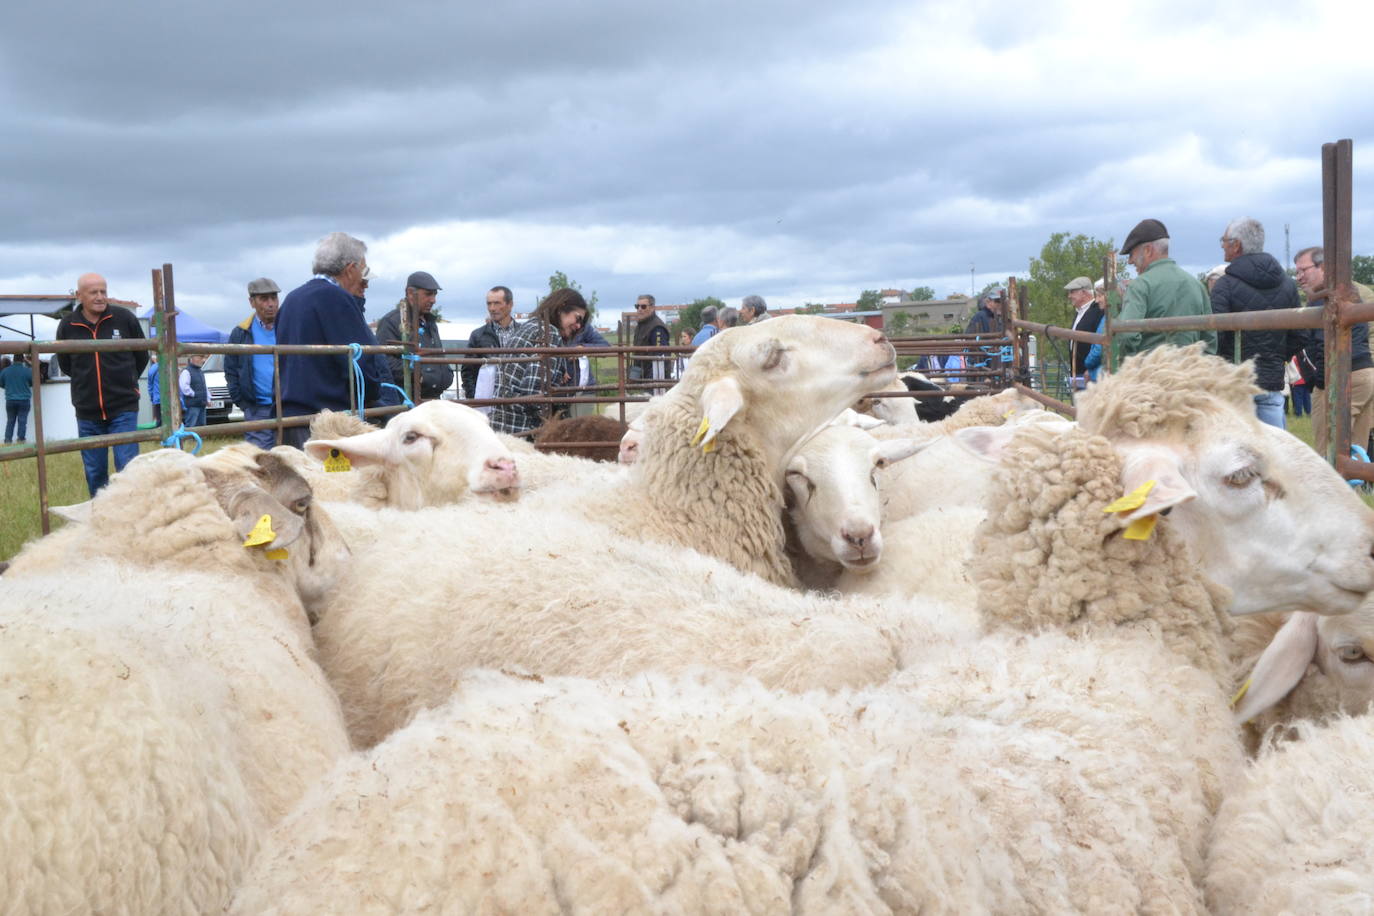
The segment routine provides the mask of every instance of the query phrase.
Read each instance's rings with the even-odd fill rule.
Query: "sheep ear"
[[[1197,493],[1183,475],[1181,469],[1181,458],[1177,452],[1167,447],[1155,444],[1123,445],[1118,443],[1116,447],[1123,461],[1122,476],[1123,494],[1133,494],[1149,486],[1140,505],[1120,514],[1121,519],[1128,521],[1158,513],[1195,498]]]
[[[732,376],[725,376],[706,385],[699,398],[703,413],[702,423],[691,445],[701,445],[706,452],[712,450],[714,441],[718,435],[744,406],[744,396],[736,379]]]
[[[92,500],[88,500],[80,503],[63,506],[51,506],[49,511],[68,522],[72,524],[85,524],[90,522]]]
[[[1317,615],[1309,612],[1294,612],[1276,634],[1261,655],[1252,672],[1236,709],[1236,721],[1243,724],[1278,703],[1298,685],[1316,654],[1318,644]]]
[[[884,466],[900,461],[913,455],[932,444],[939,437],[932,437],[924,440],[906,439],[898,439],[879,442],[873,450],[873,458],[875,464],[882,462]]]
[[[304,531],[305,523],[303,519],[290,511],[251,478],[246,478],[239,474],[221,472],[210,468],[203,468],[203,473],[221,507],[230,519],[237,534],[246,539],[264,516],[270,516],[270,525],[274,536],[269,545],[273,548],[286,547],[296,541]]]
[[[395,436],[383,429],[359,435],[342,438],[308,440],[304,446],[305,452],[317,460],[322,461],[333,456],[335,452],[347,458],[350,464],[357,467],[376,465],[394,466],[400,461],[395,446]]]
[[[1013,438],[1019,430],[1015,427],[1003,426],[991,427],[973,426],[956,430],[952,435],[955,442],[980,459],[993,463],[999,462]]]
[[[881,425],[885,425],[886,421],[880,418],[860,413],[852,408],[847,408],[828,425],[835,426],[848,426],[866,430],[874,428]]]

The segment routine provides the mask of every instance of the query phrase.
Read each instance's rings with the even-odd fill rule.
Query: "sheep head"
[[[483,497],[502,500],[518,498],[520,482],[514,455],[490,427],[484,415],[471,408],[448,401],[429,401],[393,417],[385,428],[353,436],[307,441],[305,452],[320,461],[336,450],[357,467],[380,466],[386,468],[387,506],[409,510],[459,501],[470,492]]]
[[[1294,691],[1305,678],[1313,677],[1328,682],[1308,692],[1328,699],[1330,707],[1321,711],[1332,713],[1342,711],[1351,715],[1360,715],[1368,711],[1374,696],[1374,605],[1367,602],[1360,610],[1348,615],[1321,616],[1306,612],[1292,613],[1257,660],[1236,707],[1236,721],[1244,723],[1274,706]]]
[[[698,350],[679,384],[667,397],[692,398],[699,404],[701,423],[692,443],[710,451],[717,437],[746,415],[756,440],[781,464],[796,444],[867,393],[881,390],[895,378],[895,352],[881,333],[869,327],[810,316],[782,316],[759,324],[730,329],[713,337]]]

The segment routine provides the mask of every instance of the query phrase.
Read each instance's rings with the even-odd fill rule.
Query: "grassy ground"
[[[41,534],[36,458],[0,462],[0,561],[10,559],[26,541]],[[50,456],[46,462],[49,505],[65,505],[82,502],[88,498],[80,452],[73,452]],[[238,439],[223,437],[206,439],[201,454],[215,450]],[[154,442],[141,443],[140,451],[145,452],[160,447]],[[51,516],[54,528],[63,523],[55,516]]]
[[[0,562],[13,556],[25,542],[41,533],[37,480],[36,458],[16,461],[0,461]],[[79,452],[51,456],[47,463],[49,505],[65,505],[85,501],[87,495]],[[1313,442],[1310,417],[1296,418],[1289,416],[1289,431],[1309,444]],[[223,437],[206,439],[202,453],[215,450],[238,439]],[[140,451],[148,451],[157,447],[156,443],[143,443]],[[1374,505],[1374,494],[1367,492],[1362,495],[1369,504]],[[61,524],[61,520],[53,517],[54,526]]]

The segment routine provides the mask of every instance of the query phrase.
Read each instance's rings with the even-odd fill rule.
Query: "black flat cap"
[[[1140,244],[1170,237],[1163,223],[1155,219],[1143,219],[1130,232],[1121,246],[1120,254],[1127,257],[1133,249]]]
[[[437,291],[441,289],[434,277],[430,273],[423,271],[416,271],[409,275],[406,282],[406,286],[431,291]]]

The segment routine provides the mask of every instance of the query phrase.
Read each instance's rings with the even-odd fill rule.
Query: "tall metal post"
[[[40,504],[40,520],[42,533],[46,535],[50,532],[49,501],[47,484],[45,439],[44,435],[42,401],[42,377],[39,346],[31,337],[29,353],[29,362],[33,380],[33,394],[32,403],[34,432],[36,449],[36,463],[37,481]]]
[[[155,319],[158,325],[159,351],[159,388],[162,407],[162,437],[165,442],[181,424],[181,409],[178,379],[179,373],[175,332],[175,310],[171,263],[164,263],[162,269],[153,269],[153,283]]]
[[[1351,443],[1350,400],[1351,330],[1341,322],[1342,302],[1354,300],[1351,284],[1352,158],[1352,140],[1344,139],[1322,146],[1323,184],[1323,225],[1324,285],[1326,289],[1323,318],[1328,428],[1327,459],[1334,465],[1338,456],[1349,456]]]

